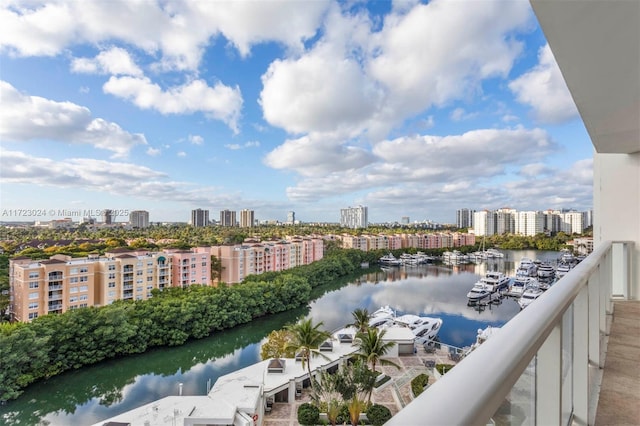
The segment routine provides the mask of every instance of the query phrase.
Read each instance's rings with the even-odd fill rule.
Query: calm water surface
[[[474,343],[477,329],[491,325],[500,327],[520,311],[514,299],[504,299],[502,303],[481,309],[467,306],[466,294],[478,278],[489,270],[501,271],[513,277],[518,260],[524,257],[555,261],[559,256],[558,252],[522,251],[503,251],[505,258],[492,260],[476,265],[447,266],[443,265],[427,265],[416,267],[400,267],[369,273],[350,282],[334,283],[318,290],[318,298],[306,307],[276,315],[174,348],[162,348],[143,354],[102,363],[37,383],[28,388],[20,398],[0,407],[0,423],[14,425],[85,425],[95,423],[163,397],[178,394],[179,383],[183,383],[183,395],[205,395],[208,381],[212,383],[221,376],[259,361],[260,346],[269,332],[309,315],[317,322],[322,321],[326,330],[335,330],[352,321],[351,312],[357,308],[366,308],[373,311],[384,305],[390,305],[400,314],[408,313],[441,317],[444,321],[439,337],[445,343],[461,347]]]

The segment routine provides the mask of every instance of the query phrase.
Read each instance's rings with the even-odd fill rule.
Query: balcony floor
[[[614,312],[609,335],[603,375],[596,414],[595,425],[640,425],[640,301],[619,301],[614,303]]]

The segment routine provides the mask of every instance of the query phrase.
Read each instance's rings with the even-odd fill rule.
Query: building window
[[[37,292],[31,292],[33,293],[29,293],[29,299],[31,300],[38,299],[39,297],[39,293]]]
[[[71,296],[69,299],[69,303],[73,303],[78,301],[78,297],[76,296]]]
[[[70,283],[78,283],[79,279],[78,277],[70,277],[69,280]]]
[[[77,274],[78,272],[78,268],[71,268],[70,270],[70,274]]]
[[[88,299],[88,295],[80,295],[79,300],[82,301],[87,301]]]
[[[137,276],[139,276],[143,275],[143,271],[141,270],[137,270],[136,273]]]
[[[70,289],[70,293],[76,293],[78,292],[78,288],[76,287],[71,287]]]
[[[147,278],[147,282],[149,282],[153,281],[153,277],[152,276],[148,276]]]
[[[116,265],[112,264],[108,266],[108,270],[111,271],[117,270],[116,269]]]
[[[84,292],[88,291],[88,286],[84,285],[86,286],[80,286],[79,289],[80,292]]]
[[[30,282],[29,284],[29,288],[31,289],[35,289],[39,288],[39,284],[36,280],[35,282]]]
[[[88,304],[87,303],[83,303],[79,305],[80,308],[84,308],[88,307]]]
[[[83,267],[81,268],[80,269],[80,273],[88,273],[88,267]]]
[[[116,284],[115,282],[109,282],[108,285],[109,288],[115,288]]]
[[[115,273],[109,273],[109,274],[108,278],[111,279],[115,279]]]
[[[115,291],[110,291],[109,290],[108,295],[110,298],[115,297]]]
[[[88,277],[87,276],[83,276],[81,277],[80,278],[80,282],[86,282],[88,281]]]
[[[33,312],[29,313],[28,317],[30,320],[34,319],[38,317],[38,313],[36,312]]]
[[[39,273],[37,272],[30,272],[29,275],[30,280],[32,278],[37,278],[39,277]]]
[[[28,308],[29,310],[38,309],[39,305],[37,302],[31,302],[33,303],[29,303]]]

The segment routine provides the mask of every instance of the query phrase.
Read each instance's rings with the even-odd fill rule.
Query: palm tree
[[[324,324],[321,322],[315,325],[312,324],[312,319],[311,318],[300,321],[296,324],[285,327],[291,334],[291,340],[286,346],[287,349],[293,349],[301,358],[303,370],[306,365],[309,376],[312,391],[315,396],[315,391],[313,383],[314,381],[311,374],[310,360],[312,356],[321,356],[328,360],[329,358],[318,350],[319,347],[331,334],[318,328]]]
[[[356,328],[357,332],[364,333],[369,327],[369,322],[371,318],[371,315],[367,309],[357,308],[352,313],[353,319],[354,317],[354,322],[347,325]]]
[[[371,364],[372,371],[376,372],[376,364],[380,362],[380,365],[392,365],[399,369],[399,366],[391,361],[381,358],[391,350],[395,344],[394,342],[384,342],[381,338],[386,334],[386,330],[379,330],[376,328],[369,328],[365,332],[357,333],[354,343],[359,350],[355,355],[360,358],[364,359],[367,364]]]

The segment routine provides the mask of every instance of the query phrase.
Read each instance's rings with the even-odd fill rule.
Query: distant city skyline
[[[149,210],[152,222],[188,222],[191,209],[223,210],[253,209],[256,219],[286,221],[289,210],[302,222],[340,222],[339,209],[349,205],[368,205],[371,223],[397,222],[408,216],[414,222],[455,223],[455,210],[464,205],[479,210],[508,205],[523,211],[567,207],[585,211],[592,205],[592,145],[528,1],[512,1],[348,2],[344,1],[238,2],[157,1],[55,2],[37,0],[0,5],[0,100],[0,210],[11,212],[37,212],[28,218],[22,213],[0,217],[2,221],[55,219],[47,212],[87,210]],[[127,26],[105,25],[105,17],[121,15],[127,9]],[[126,221],[126,217],[112,216],[114,222]]]

